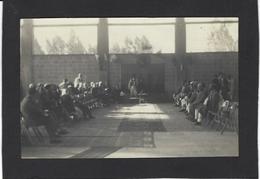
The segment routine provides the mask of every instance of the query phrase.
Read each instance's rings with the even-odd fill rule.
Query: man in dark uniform
[[[21,112],[24,118],[26,126],[28,127],[33,126],[37,126],[41,125],[45,126],[46,129],[50,137],[50,142],[53,143],[57,143],[61,142],[57,137],[56,132],[58,125],[57,127],[56,121],[50,118],[48,114],[48,111],[44,111],[39,100],[39,97],[37,93],[36,87],[33,83],[29,85],[28,95],[22,100],[21,105]]]
[[[207,112],[210,111],[216,113],[218,111],[219,105],[220,97],[217,85],[213,83],[213,84],[210,85],[210,90],[209,94],[204,102],[204,104],[199,106],[195,109],[195,114],[197,109],[197,116],[195,118],[197,126],[198,125],[200,125],[202,120],[203,116],[206,116]]]
[[[190,113],[188,117],[187,118],[192,121],[196,122],[195,118],[194,120],[195,114],[195,109],[200,107],[202,106],[204,101],[207,96],[206,92],[205,91],[205,87],[203,83],[199,83],[198,86],[198,91],[196,97],[196,98],[190,105]]]

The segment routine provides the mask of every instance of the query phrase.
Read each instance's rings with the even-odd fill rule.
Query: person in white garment
[[[75,77],[74,83],[74,87],[77,88],[83,83],[83,78],[81,73],[80,72],[76,78]]]
[[[128,87],[128,88],[130,92],[130,96],[133,97],[137,96],[136,81],[134,77],[133,77],[129,80]]]

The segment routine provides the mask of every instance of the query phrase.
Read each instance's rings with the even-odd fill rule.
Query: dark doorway
[[[144,92],[151,93],[163,93],[164,91],[164,64],[151,64],[145,67],[143,67],[137,64],[122,64],[121,73],[122,77],[121,79],[122,89],[127,90],[128,83],[130,78],[133,76],[138,79],[142,79],[143,83],[143,88]]]

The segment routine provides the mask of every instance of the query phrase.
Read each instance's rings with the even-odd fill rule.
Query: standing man
[[[128,88],[130,92],[130,96],[133,97],[135,97],[137,94],[136,85],[136,81],[134,77],[130,78],[128,85]]]
[[[77,88],[83,84],[83,78],[81,73],[80,72],[76,78],[75,77],[74,83],[74,87]]]

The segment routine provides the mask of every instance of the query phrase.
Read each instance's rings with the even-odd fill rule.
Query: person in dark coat
[[[230,100],[229,91],[230,90],[229,87],[228,81],[224,74],[222,73],[220,73],[219,78],[220,86],[221,94],[224,100]]]
[[[213,84],[212,84],[210,92],[208,98],[207,105],[207,109],[208,111],[217,112],[219,107],[220,96],[218,91],[218,87]]]
[[[218,80],[218,75],[214,75],[213,80],[212,78],[211,84],[215,86],[216,90],[219,91],[221,87],[220,84],[221,86],[219,79]]]
[[[28,94],[22,101],[20,106],[22,115],[24,118],[26,127],[37,126],[44,125],[50,137],[50,141],[51,143],[55,143],[62,142],[57,138],[56,131],[58,126],[57,125],[56,121],[52,119],[51,118],[48,114],[48,111],[43,109],[39,99],[39,95],[37,93],[36,86],[30,83],[29,87]]]
[[[186,110],[186,114],[189,114],[190,113],[191,105],[196,99],[197,95],[197,82],[193,81],[191,84],[191,88],[190,90],[191,92],[188,98],[187,103]]]
[[[38,86],[37,92],[38,92],[40,99],[40,103],[41,103],[43,108],[48,110],[49,111],[49,115],[56,121],[59,127],[57,133],[60,135],[67,134],[69,130],[65,129],[65,123],[68,121],[69,117],[65,111],[61,103],[61,99],[60,97],[61,93],[59,88],[57,85],[53,84],[48,84],[44,87],[45,86]]]
[[[215,86],[217,85],[213,83],[210,87],[210,91],[208,96],[204,102],[204,104],[202,106],[195,109],[195,114],[196,124],[200,124],[202,120],[203,116],[205,116],[206,115],[208,111],[214,112],[216,113],[218,111],[219,107],[220,96],[218,90],[217,91],[218,87],[219,86]]]
[[[116,85],[112,90],[111,94],[112,92],[112,96],[115,102],[118,103],[120,100],[120,91],[121,91],[119,87],[119,85]]]
[[[61,98],[62,104],[66,111],[71,115],[76,112],[75,110],[74,101],[73,103],[73,98],[71,97],[72,89],[74,87],[70,86],[69,85],[68,89],[65,90],[65,94],[61,96]]]
[[[78,95],[74,97],[74,105],[78,107],[83,113],[84,120],[85,119],[91,119],[95,118],[92,114],[88,106],[88,104],[85,104],[85,99],[83,98],[85,98],[84,94],[80,94],[82,95]]]
[[[190,102],[190,113],[187,118],[190,120],[195,122],[195,118],[194,120],[195,114],[195,109],[198,108],[202,107],[204,101],[207,96],[206,95],[205,88],[203,83],[199,83],[198,86],[198,90],[196,98],[191,104]]]

